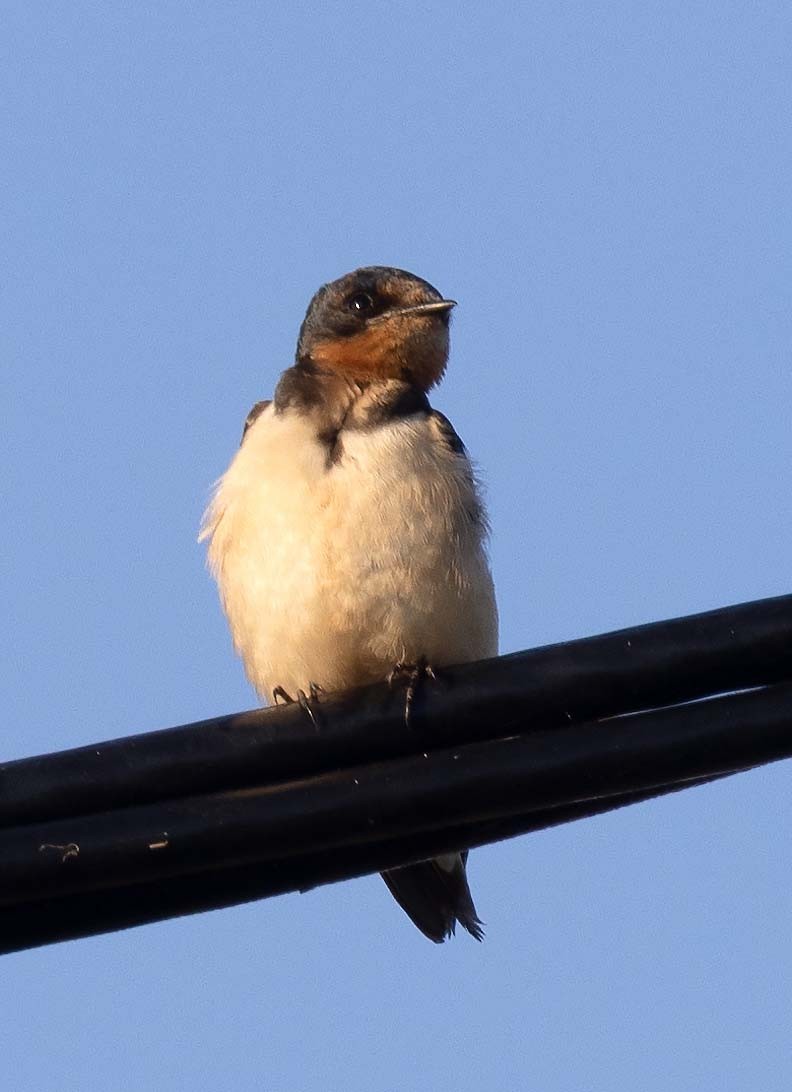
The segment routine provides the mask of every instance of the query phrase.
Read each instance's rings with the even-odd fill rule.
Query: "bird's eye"
[[[370,312],[374,306],[374,302],[371,296],[366,293],[358,293],[350,298],[348,305],[350,310],[358,314],[364,314]]]

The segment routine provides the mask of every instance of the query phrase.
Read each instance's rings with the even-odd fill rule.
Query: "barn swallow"
[[[450,312],[455,305],[419,276],[391,267],[366,267],[321,287],[311,300],[299,333],[295,363],[281,375],[272,401],[258,402],[246,420],[241,446],[216,489],[203,521],[201,537],[209,540],[208,565],[216,579],[234,643],[250,681],[262,698],[350,688],[387,678],[396,665],[443,667],[497,655],[497,608],[486,552],[487,521],[476,479],[464,446],[448,420],[430,405],[427,394],[442,378],[448,360]],[[382,873],[387,886],[417,927],[437,944],[453,934],[457,921],[479,941],[484,934],[467,884],[465,852]]]

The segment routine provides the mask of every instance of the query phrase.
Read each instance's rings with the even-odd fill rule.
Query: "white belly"
[[[276,414],[270,406],[250,429],[244,443],[219,486],[204,527],[211,539],[208,561],[216,577],[236,648],[242,657],[248,677],[263,698],[278,684],[291,693],[314,682],[330,691],[382,678],[398,660],[414,661],[423,655],[436,667],[497,654],[497,617],[492,583],[483,546],[483,529],[467,515],[477,507],[475,488],[462,460],[439,441],[426,416],[403,418],[375,429],[341,432],[342,456],[328,466],[326,448],[316,440],[309,420],[294,411]]]

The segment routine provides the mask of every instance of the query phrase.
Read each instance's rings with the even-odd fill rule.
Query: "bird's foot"
[[[279,699],[282,700],[283,704],[293,704],[295,700],[282,686],[277,686],[272,690],[273,703],[276,707],[279,703]]]
[[[318,710],[313,709],[314,704],[319,704],[319,694],[323,692],[323,688],[314,682],[309,682],[309,691],[307,695],[303,689],[297,689],[297,699],[293,698],[282,686],[277,686],[272,690],[273,702],[276,707],[281,699],[285,705],[297,703],[311,722],[316,731],[321,730],[318,718]]]
[[[437,676],[435,670],[425,657],[421,657],[415,662],[398,661],[387,676],[388,685],[392,688],[397,679],[404,679],[406,684],[404,714],[404,722],[407,729],[411,728],[411,715],[415,698],[422,684],[427,678],[435,680]]]

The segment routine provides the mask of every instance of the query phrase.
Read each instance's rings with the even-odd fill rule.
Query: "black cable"
[[[442,671],[438,684],[426,683],[410,730],[403,723],[403,696],[382,685],[328,698],[318,707],[319,731],[297,707],[251,713],[4,765],[0,770],[0,952],[76,937],[327,883],[589,816],[792,755],[792,681],[792,646],[792,597],[784,597]],[[756,689],[710,697],[716,692],[748,686]]]
[[[792,679],[792,596],[782,596],[517,653],[488,661],[443,670],[437,683],[425,685],[416,708],[412,733],[404,730],[401,695],[382,684],[343,694],[322,696],[319,733],[296,706],[256,710],[0,765],[0,827],[88,813],[202,793],[310,776],[353,764],[393,758],[413,752],[499,737],[516,725],[526,731],[678,703],[719,693]]]
[[[3,924],[3,944],[14,947],[16,928],[29,935],[31,903],[92,894],[94,899],[84,907],[91,933],[106,928],[104,901],[113,890],[127,892],[126,910],[135,922],[216,905],[228,896],[222,877],[235,867],[242,868],[248,884],[255,875],[259,894],[271,894],[345,878],[398,864],[457,849],[568,820],[792,754],[792,684],[783,684],[699,703],[478,743],[344,770],[277,786],[218,793],[10,829],[0,837],[0,897],[3,907],[18,911]],[[150,904],[168,891],[169,909],[163,916]]]

